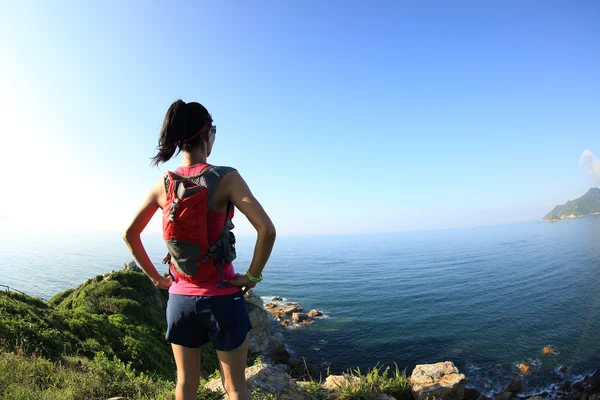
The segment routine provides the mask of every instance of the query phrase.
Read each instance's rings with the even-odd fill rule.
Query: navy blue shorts
[[[169,294],[166,313],[167,321],[167,331],[165,339],[171,343],[191,348],[197,348],[211,341],[216,349],[222,351],[234,350],[242,344],[252,327],[248,314],[243,293],[241,291],[235,294],[220,296],[196,296]]]

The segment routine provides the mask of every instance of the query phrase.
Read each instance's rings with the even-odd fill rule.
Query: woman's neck
[[[184,152],[184,158],[182,164],[182,166],[189,166],[202,163],[206,163],[207,159],[205,152],[195,151],[191,152]]]

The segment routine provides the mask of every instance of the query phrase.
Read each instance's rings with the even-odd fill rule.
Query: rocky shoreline
[[[247,378],[251,389],[259,389],[264,393],[278,394],[281,400],[290,399],[310,399],[315,398],[304,390],[308,367],[304,361],[292,358],[286,349],[283,334],[279,332],[272,334],[269,313],[274,322],[285,328],[297,327],[314,322],[315,318],[321,318],[324,314],[319,310],[310,310],[307,314],[299,303],[285,300],[277,296],[273,297],[265,304],[262,298],[251,291],[246,296],[247,304],[254,329],[250,333],[250,354],[261,354],[262,365],[247,368]],[[557,382],[544,392],[532,394],[523,394],[523,377],[532,372],[532,365],[522,364],[517,366],[517,372],[508,374],[512,381],[505,387],[501,387],[482,393],[471,386],[468,377],[460,372],[450,360],[433,364],[417,365],[410,375],[410,382],[412,397],[418,400],[425,399],[466,399],[471,400],[482,399],[504,400],[515,399],[527,399],[538,400],[545,399],[600,400],[600,369],[574,382],[565,379]],[[327,398],[332,399],[337,398],[336,391],[342,385],[359,378],[351,374],[329,375],[324,382],[320,382]],[[556,351],[548,345],[540,349],[543,355],[551,355]],[[206,386],[214,390],[219,388],[219,382],[213,381]],[[283,386],[279,385],[272,386],[272,382],[286,382]],[[560,367],[560,373],[566,373],[566,367]]]
[[[139,398],[142,388],[151,399],[169,399],[174,390],[175,368],[170,348],[164,340],[164,317],[168,296],[166,291],[157,289],[133,263],[128,263],[124,269],[97,276],[76,287],[57,294],[47,301],[20,293],[0,293],[0,361],[5,363],[5,369],[32,368],[29,372],[0,381],[0,390],[6,396],[6,385],[10,385],[19,393],[29,393],[33,396],[6,397],[11,399],[29,398],[46,390],[54,390],[64,399],[99,398],[121,395]],[[531,365],[522,364],[505,371],[499,366],[490,365],[486,372],[503,379],[490,378],[485,385],[478,381],[470,382],[476,375],[469,377],[469,371],[461,373],[451,361],[418,365],[408,374],[377,366],[361,373],[350,371],[337,375],[327,374],[318,380],[312,379],[310,362],[291,356],[285,343],[284,335],[287,329],[307,327],[328,315],[321,310],[311,310],[305,313],[301,304],[278,297],[261,298],[250,290],[245,298],[253,329],[248,334],[250,363],[246,371],[249,388],[261,394],[254,397],[259,400],[348,399],[470,399],[536,399],[600,400],[600,370],[583,377],[571,378],[570,371],[561,367],[556,370],[557,381],[534,394],[527,377],[534,373]],[[218,360],[210,345],[202,348],[203,377],[207,378],[218,370]],[[58,386],[48,381],[45,372],[34,368],[34,359],[40,360],[57,375]],[[207,399],[215,399],[220,395],[212,391],[220,388],[221,382],[218,378],[207,383],[203,390]],[[84,372],[95,384],[87,388],[78,384],[77,377]],[[550,347],[540,348],[540,353],[550,356],[557,350]],[[126,375],[114,375],[114,370],[122,370]],[[296,349],[301,357],[303,349]],[[64,360],[71,360],[67,368]],[[102,397],[98,393],[111,394]]]

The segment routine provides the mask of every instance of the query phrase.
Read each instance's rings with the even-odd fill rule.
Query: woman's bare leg
[[[248,344],[247,339],[237,348],[230,351],[217,351],[223,383],[230,400],[250,400],[251,398],[250,394],[249,394],[245,377],[245,371],[248,353]]]
[[[199,386],[201,374],[201,348],[190,348],[174,344],[172,344],[173,353],[175,358],[177,370],[176,400],[197,400],[197,391]]]

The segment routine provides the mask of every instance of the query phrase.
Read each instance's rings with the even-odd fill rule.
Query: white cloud
[[[591,150],[585,149],[582,154],[579,161],[579,165],[590,178],[591,182],[594,184],[600,184],[600,160],[596,158],[595,154]]]

